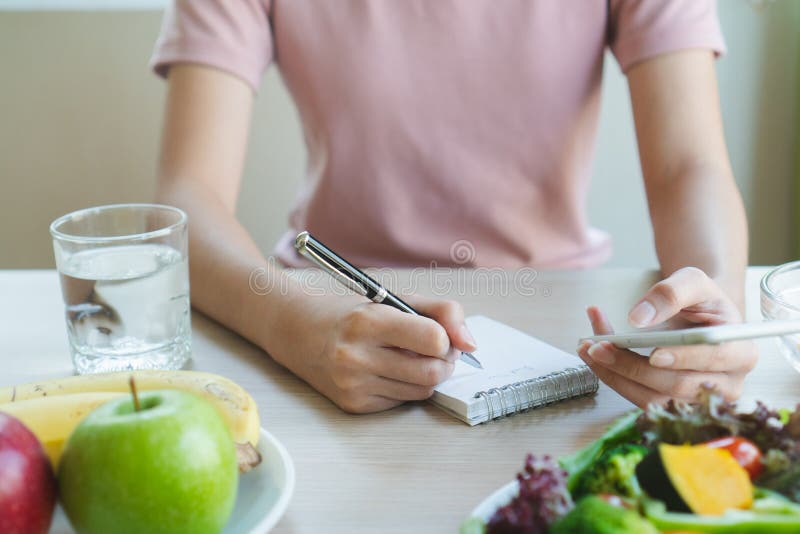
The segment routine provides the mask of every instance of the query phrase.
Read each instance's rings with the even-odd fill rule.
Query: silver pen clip
[[[308,247],[308,234],[304,233],[303,240],[299,235],[296,244],[296,248],[299,253],[326,271],[346,287],[363,296],[368,296],[367,288],[357,281],[351,278],[345,274],[339,269],[315,251]]]

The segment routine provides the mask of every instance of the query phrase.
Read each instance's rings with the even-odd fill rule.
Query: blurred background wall
[[[151,200],[165,85],[147,70],[147,61],[159,30],[163,0],[0,0],[0,222],[0,268],[48,268],[54,266],[47,225],[58,215],[83,207],[106,203]],[[775,264],[794,257],[796,152],[800,2],[793,0],[720,0],[719,12],[729,51],[717,64],[726,134],[733,167],[747,207],[751,232],[751,264]],[[616,252],[609,266],[657,266],[642,185],[626,82],[612,56],[607,57],[595,172],[589,203],[591,223],[612,233]],[[295,111],[275,68],[270,69],[258,97],[238,214],[266,254],[285,227],[286,215],[304,171],[304,147]]]

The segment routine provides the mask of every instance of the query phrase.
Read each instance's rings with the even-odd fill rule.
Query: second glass
[[[779,320],[800,319],[800,260],[777,267],[764,276],[761,282],[761,309],[763,317],[768,320]],[[778,343],[782,353],[796,370],[800,373],[800,334],[793,334],[780,337]]]
[[[125,204],[88,208],[61,217],[52,223],[50,228],[65,307],[68,334],[74,367],[79,374],[140,369],[179,369],[187,362],[191,351],[190,305],[187,248],[187,216],[178,208],[149,204]]]

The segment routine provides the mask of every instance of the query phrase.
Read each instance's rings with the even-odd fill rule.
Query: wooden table
[[[218,373],[232,378],[248,389],[258,402],[263,425],[285,444],[296,463],[297,487],[289,509],[276,530],[280,532],[454,532],[467,513],[488,494],[514,477],[528,451],[558,455],[572,452],[598,436],[610,421],[632,406],[604,385],[595,397],[578,399],[471,428],[425,403],[410,404],[381,414],[354,416],[346,414],[274,362],[259,349],[197,313],[193,317],[193,368]],[[597,271],[528,273],[517,277],[515,289],[512,273],[484,272],[495,284],[473,283],[474,273],[461,271],[441,272],[435,278],[426,272],[397,271],[397,283],[406,288],[413,279],[419,292],[427,294],[444,292],[463,303],[468,313],[486,314],[572,352],[579,337],[590,332],[583,310],[587,304],[601,304],[621,326],[628,308],[655,278],[654,273],[637,270],[601,270]],[[54,271],[0,271],[0,341],[2,365],[0,386],[71,374],[58,280]],[[749,378],[741,404],[748,406],[757,398],[776,406],[793,406],[800,398],[800,377],[783,358],[772,341],[761,342],[761,361]],[[747,280],[748,320],[758,320],[758,281],[767,269],[751,267]]]

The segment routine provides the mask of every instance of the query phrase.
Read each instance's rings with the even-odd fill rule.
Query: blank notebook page
[[[579,358],[513,328],[484,316],[471,316],[466,319],[467,326],[477,342],[478,349],[472,353],[483,364],[483,369],[477,369],[457,360],[454,375],[436,388],[432,401],[453,415],[472,424],[476,418],[484,420],[492,418],[486,408],[484,399],[476,398],[476,394],[494,389],[535,379],[576,368],[586,377],[579,377],[583,387],[565,383],[564,386],[579,390],[573,396],[596,390],[597,380]],[[503,400],[505,404],[524,403],[519,394],[508,393]],[[516,411],[523,406],[509,406],[508,411]]]

